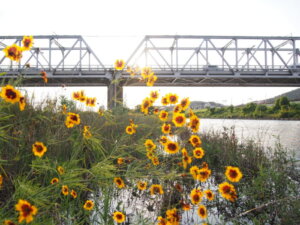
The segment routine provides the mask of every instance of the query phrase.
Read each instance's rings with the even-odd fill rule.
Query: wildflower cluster
[[[84,103],[85,103],[86,106],[92,107],[96,106],[96,99],[94,96],[93,98],[89,97],[86,96],[83,90],[75,92],[72,93],[72,98],[77,101]]]

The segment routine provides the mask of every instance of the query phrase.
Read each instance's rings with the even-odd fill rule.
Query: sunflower
[[[91,200],[86,200],[85,204],[83,206],[84,209],[89,211],[93,209],[94,207],[94,202]]]
[[[6,86],[2,88],[0,95],[6,102],[15,103],[20,101],[21,93],[12,86],[10,85],[6,85]]]
[[[35,156],[42,157],[45,153],[47,151],[47,147],[41,142],[35,142],[32,146],[32,151]]]
[[[165,97],[162,97],[161,101],[162,105],[166,106],[167,105],[169,104],[169,100],[167,96],[163,96]]]
[[[161,136],[159,140],[159,142],[162,144],[160,145],[164,145],[163,146],[167,143],[168,139],[166,136]]]
[[[67,196],[69,193],[69,189],[67,185],[63,185],[61,191],[63,195]]]
[[[150,94],[150,99],[154,101],[158,99],[159,95],[158,91],[151,91]]]
[[[4,225],[16,225],[16,223],[15,223],[11,220],[5,220],[4,223]]]
[[[214,198],[214,193],[210,190],[209,189],[204,191],[206,198],[210,201],[212,201]]]
[[[175,105],[175,106],[173,110],[174,113],[179,113],[183,110],[181,105]]]
[[[164,192],[162,186],[159,184],[152,184],[149,190],[150,190],[150,194],[152,195],[159,194],[161,195],[165,193]]]
[[[170,154],[174,154],[178,152],[179,150],[179,144],[177,142],[169,141],[165,144],[164,149],[165,151]]]
[[[237,167],[228,166],[227,165],[225,174],[227,179],[232,182],[239,182],[243,175],[239,168]]]
[[[202,142],[199,136],[195,135],[191,135],[190,139],[189,140],[189,141],[192,145],[193,147],[197,147],[201,145]]]
[[[138,181],[137,186],[138,189],[141,190],[146,190],[147,186],[147,182],[143,181]]]
[[[82,91],[83,92],[78,91],[78,92],[74,92],[72,93],[72,97],[74,100],[78,100],[79,101],[81,97],[82,92],[83,94],[85,93]]]
[[[144,144],[146,148],[147,151],[152,151],[156,149],[156,145],[154,143],[151,139],[146,139],[145,143]]]
[[[165,123],[163,124],[161,129],[164,134],[170,134],[171,132],[171,124]]]
[[[209,178],[211,174],[211,170],[206,168],[202,168],[198,170],[197,179],[198,180],[202,182],[204,182]]]
[[[20,111],[24,111],[26,105],[25,98],[26,97],[20,96],[19,103],[19,107]]]
[[[199,131],[200,123],[200,119],[195,115],[194,115],[190,117],[190,121],[188,125],[192,130],[194,133],[195,133]]]
[[[125,68],[125,64],[124,60],[120,59],[118,59],[117,61],[116,59],[114,66],[115,64],[115,69],[119,71],[123,70],[124,66]]]
[[[62,166],[58,166],[57,169],[58,173],[61,175],[65,173],[65,171],[63,167]]]
[[[59,179],[55,177],[56,178],[51,179],[50,183],[53,184],[54,184],[59,182]]]
[[[70,194],[74,199],[77,198],[77,192],[76,191],[72,189],[70,193]]]
[[[19,62],[22,57],[22,48],[19,46],[15,44],[13,44],[13,45],[5,47],[3,50],[5,54],[6,57],[14,61]]]
[[[156,106],[153,110],[153,114],[154,114],[156,115],[160,113],[159,108],[156,108]]]
[[[33,37],[31,36],[24,36],[22,42],[23,46],[22,50],[24,51],[26,50],[30,50],[33,45]]]
[[[170,94],[167,95],[168,100],[169,104],[176,104],[178,101],[178,96],[175,94],[170,93]]]
[[[153,157],[155,157],[154,153],[151,151],[147,151],[147,154],[146,155],[148,159],[152,160]]]
[[[237,199],[237,196],[235,188],[233,185],[227,182],[224,182],[219,185],[219,192],[221,193],[222,197],[233,202]]]
[[[163,110],[161,111],[160,112],[159,117],[161,121],[166,121],[168,118],[168,112],[167,112]]]
[[[174,123],[176,127],[181,127],[185,125],[186,119],[185,115],[182,113],[175,113],[173,116],[172,122]]]
[[[83,134],[84,138],[88,139],[92,137],[92,135],[90,131],[89,130],[90,126],[84,126]]]
[[[155,157],[152,157],[151,161],[152,159],[152,163],[155,167],[156,166],[160,164],[158,157],[154,156]]]
[[[182,110],[186,110],[189,106],[190,105],[190,101],[189,98],[185,98],[181,100],[180,103],[179,103],[182,108]]]
[[[86,107],[87,106],[92,107],[96,106],[96,97],[92,98],[87,97],[85,100]]]
[[[200,205],[198,208],[197,213],[198,214],[200,218],[205,219],[207,218],[207,210],[205,206],[204,205]]]
[[[154,73],[150,67],[144,67],[143,69],[142,67],[141,76],[144,78],[142,79],[146,79],[150,76],[154,75]]]
[[[193,154],[195,158],[199,159],[203,158],[204,154],[205,156],[205,151],[200,147],[198,147],[193,150]]]
[[[142,102],[141,107],[141,112],[145,113],[143,114],[148,114],[149,107],[151,107],[153,102],[152,101],[150,98],[146,97]]]
[[[125,221],[126,217],[122,212],[116,211],[113,213],[113,218],[115,222],[119,223],[123,223]]]
[[[125,187],[125,184],[122,178],[118,177],[117,177],[113,179],[115,180],[114,181],[117,187],[121,189]]]
[[[33,221],[33,216],[37,214],[38,209],[33,205],[31,205],[28,201],[20,199],[19,199],[18,203],[15,206],[16,211],[19,211],[19,216],[18,220],[20,224],[24,219],[26,222],[27,223],[31,223],[29,222]]]
[[[191,192],[190,196],[192,204],[197,205],[202,201],[203,194],[200,189],[193,189]]]

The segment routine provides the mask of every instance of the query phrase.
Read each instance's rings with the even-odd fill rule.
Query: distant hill
[[[213,102],[209,102],[197,101],[191,101],[190,106],[190,108],[195,109],[203,109],[208,107],[212,108],[221,107],[225,107],[225,105]]]
[[[255,103],[260,104],[273,104],[277,98],[279,98],[283,96],[285,96],[291,101],[300,101],[300,88],[297,89],[289,92],[287,92],[282,94],[274,97],[272,98],[267,99],[259,101],[255,101]]]

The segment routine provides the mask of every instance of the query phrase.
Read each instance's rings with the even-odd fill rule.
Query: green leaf
[[[0,76],[6,75],[8,73],[6,72],[2,72],[1,74],[0,72]]]

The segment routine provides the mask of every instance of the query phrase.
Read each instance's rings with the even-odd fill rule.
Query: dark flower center
[[[231,176],[229,177],[236,178],[238,174],[237,174],[236,170],[230,170],[229,175]]]
[[[7,89],[6,92],[6,96],[10,99],[15,99],[17,96],[16,92],[15,92],[11,89]]]
[[[21,208],[22,210],[23,216],[26,217],[30,215],[33,210],[32,207],[31,207],[27,204],[23,204]]]

